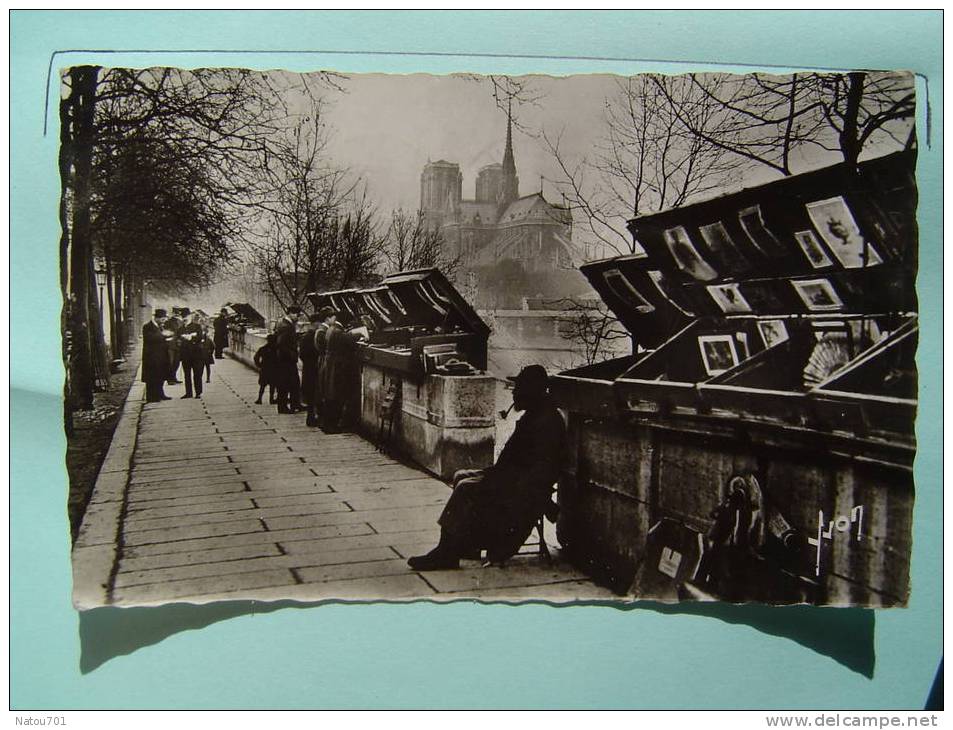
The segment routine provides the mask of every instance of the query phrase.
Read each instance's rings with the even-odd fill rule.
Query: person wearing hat
[[[220,312],[213,320],[213,339],[215,350],[215,359],[223,359],[223,351],[228,345],[228,311],[223,307]]]
[[[312,401],[314,393],[315,367],[316,356],[314,339],[316,328],[319,322],[319,316],[316,312],[307,316],[307,322],[298,337],[298,351],[301,364],[301,400],[310,415],[312,411]]]
[[[168,365],[169,369],[166,381],[167,384],[172,385],[182,383],[178,378],[178,372],[181,361],[181,344],[180,335],[183,325],[183,320],[181,314],[189,310],[177,307],[173,307],[171,316],[167,318],[164,325],[164,329],[173,335],[168,341]]]
[[[158,308],[154,310],[153,318],[143,325],[142,338],[141,379],[146,385],[146,401],[151,403],[170,399],[165,395],[163,385],[168,375],[169,365],[169,357],[166,337],[163,327],[167,317],[167,313],[165,309]]]
[[[205,330],[200,321],[200,314],[191,312],[191,321],[180,330],[180,348],[185,386],[185,393],[182,398],[200,397],[203,391],[202,376],[205,366],[205,353],[204,342],[207,338]],[[183,307],[182,316],[190,316],[190,310]]]
[[[300,400],[300,383],[297,366],[298,356],[297,325],[298,317],[302,310],[298,305],[292,305],[286,308],[286,315],[278,321],[275,328],[277,357],[276,362],[276,385],[278,400],[277,407],[278,413],[293,413],[303,409]]]
[[[317,324],[313,334],[314,368],[313,390],[310,397],[306,422],[309,427],[315,427],[319,425],[321,410],[323,402],[323,389],[322,385],[325,374],[325,357],[327,349],[327,334],[336,319],[336,312],[330,307],[324,306],[317,313]]]
[[[458,568],[460,558],[477,556],[486,549],[486,561],[499,565],[518,552],[542,514],[551,515],[556,507],[551,498],[552,489],[558,478],[565,430],[562,418],[548,395],[548,377],[542,365],[531,365],[509,380],[513,382],[513,409],[524,412],[494,465],[484,470],[463,470],[454,475],[454,489],[439,519],[441,534],[438,545],[427,554],[411,557],[407,562],[412,569],[422,571]]]
[[[362,336],[350,328],[353,324],[351,316],[340,311],[327,332],[323,374],[323,397],[321,427],[327,433],[339,433],[344,428],[355,424],[357,413],[346,412],[349,407],[353,408],[355,383],[360,377],[356,347]]]

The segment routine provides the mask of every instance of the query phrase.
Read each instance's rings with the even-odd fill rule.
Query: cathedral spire
[[[502,166],[503,177],[501,188],[501,205],[507,205],[519,197],[518,187],[519,181],[516,172],[512,143],[512,99],[508,99],[507,112],[507,128],[506,143]]]

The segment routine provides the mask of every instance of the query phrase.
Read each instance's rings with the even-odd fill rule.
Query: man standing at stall
[[[323,397],[321,427],[327,433],[337,433],[341,431],[345,408],[351,400],[351,394],[355,375],[357,371],[356,344],[360,339],[359,335],[352,331],[346,331],[341,319],[346,316],[340,312],[328,330],[326,335],[327,343],[324,358]]]
[[[301,365],[301,403],[308,408],[309,419],[312,412],[312,402],[314,394],[315,368],[316,357],[314,337],[319,316],[316,312],[308,316],[308,322],[298,338],[298,348]]]
[[[146,402],[156,402],[170,399],[164,392],[163,385],[168,375],[169,365],[169,357],[166,337],[163,328],[167,315],[166,310],[161,308],[154,311],[153,318],[143,325],[142,334],[142,351],[141,366],[142,380],[146,385]]]
[[[275,329],[277,354],[276,361],[276,385],[278,398],[277,409],[278,413],[293,413],[303,409],[300,400],[300,383],[297,366],[298,356],[298,347],[297,320],[302,310],[298,305],[291,305],[286,310],[286,314],[276,325]]]
[[[478,555],[485,548],[487,562],[500,564],[516,553],[525,541],[542,514],[553,516],[556,507],[551,498],[552,488],[558,478],[565,428],[562,418],[548,396],[548,377],[542,365],[532,365],[525,368],[513,379],[513,408],[524,413],[494,466],[480,470],[461,470],[454,476],[454,489],[439,519],[441,534],[438,545],[427,554],[410,558],[407,563],[415,570],[425,571],[458,568],[461,557]]]
[[[226,309],[222,308],[220,312],[214,319],[213,323],[214,337],[215,359],[223,359],[223,351],[228,345],[228,314]]]
[[[314,375],[313,390],[308,408],[307,423],[308,427],[315,427],[319,425],[323,404],[324,392],[323,385],[327,346],[327,334],[336,317],[334,310],[326,306],[320,309],[317,314],[318,322],[313,335],[314,351]]]

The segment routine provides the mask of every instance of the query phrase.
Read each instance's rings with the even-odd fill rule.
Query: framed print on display
[[[839,196],[806,204],[807,211],[814,225],[840,263],[846,268],[858,268],[883,263],[881,258],[874,247],[866,242],[844,198]]]
[[[711,281],[717,278],[718,274],[702,257],[692,243],[685,228],[681,226],[668,229],[664,231],[664,238],[667,246],[678,268],[700,281]]]
[[[738,365],[739,357],[733,335],[704,335],[698,337],[699,346],[706,373],[711,376],[718,375]]]
[[[821,278],[808,280],[793,281],[792,284],[805,305],[811,311],[837,311],[843,307],[843,302],[837,294],[829,280]]]
[[[781,320],[763,320],[758,322],[758,328],[766,348],[779,344],[789,339],[789,337],[785,323]]]
[[[832,261],[824,250],[812,231],[808,230],[795,232],[795,238],[811,265],[815,268],[819,268],[832,265]]]
[[[707,290],[716,303],[725,314],[749,313],[753,310],[742,294],[740,290],[739,284],[723,284],[708,286]]]

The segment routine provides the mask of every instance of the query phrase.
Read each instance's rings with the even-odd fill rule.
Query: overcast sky
[[[328,95],[332,102],[326,116],[333,128],[330,151],[336,161],[364,176],[383,211],[397,207],[418,208],[420,174],[427,161],[442,159],[459,163],[464,177],[463,198],[473,199],[476,174],[482,166],[503,160],[507,118],[495,105],[490,84],[460,77],[420,75],[353,75],[344,84],[348,93]],[[567,151],[575,155],[592,146],[601,132],[604,97],[612,91],[615,82],[610,76],[581,76],[558,78],[538,76],[532,82],[542,96],[538,106],[526,105],[514,110],[521,125],[532,129],[563,130]],[[539,190],[540,175],[556,178],[556,170],[540,142],[516,128],[513,143],[522,196]],[[551,186],[546,185],[547,197],[558,200]]]

